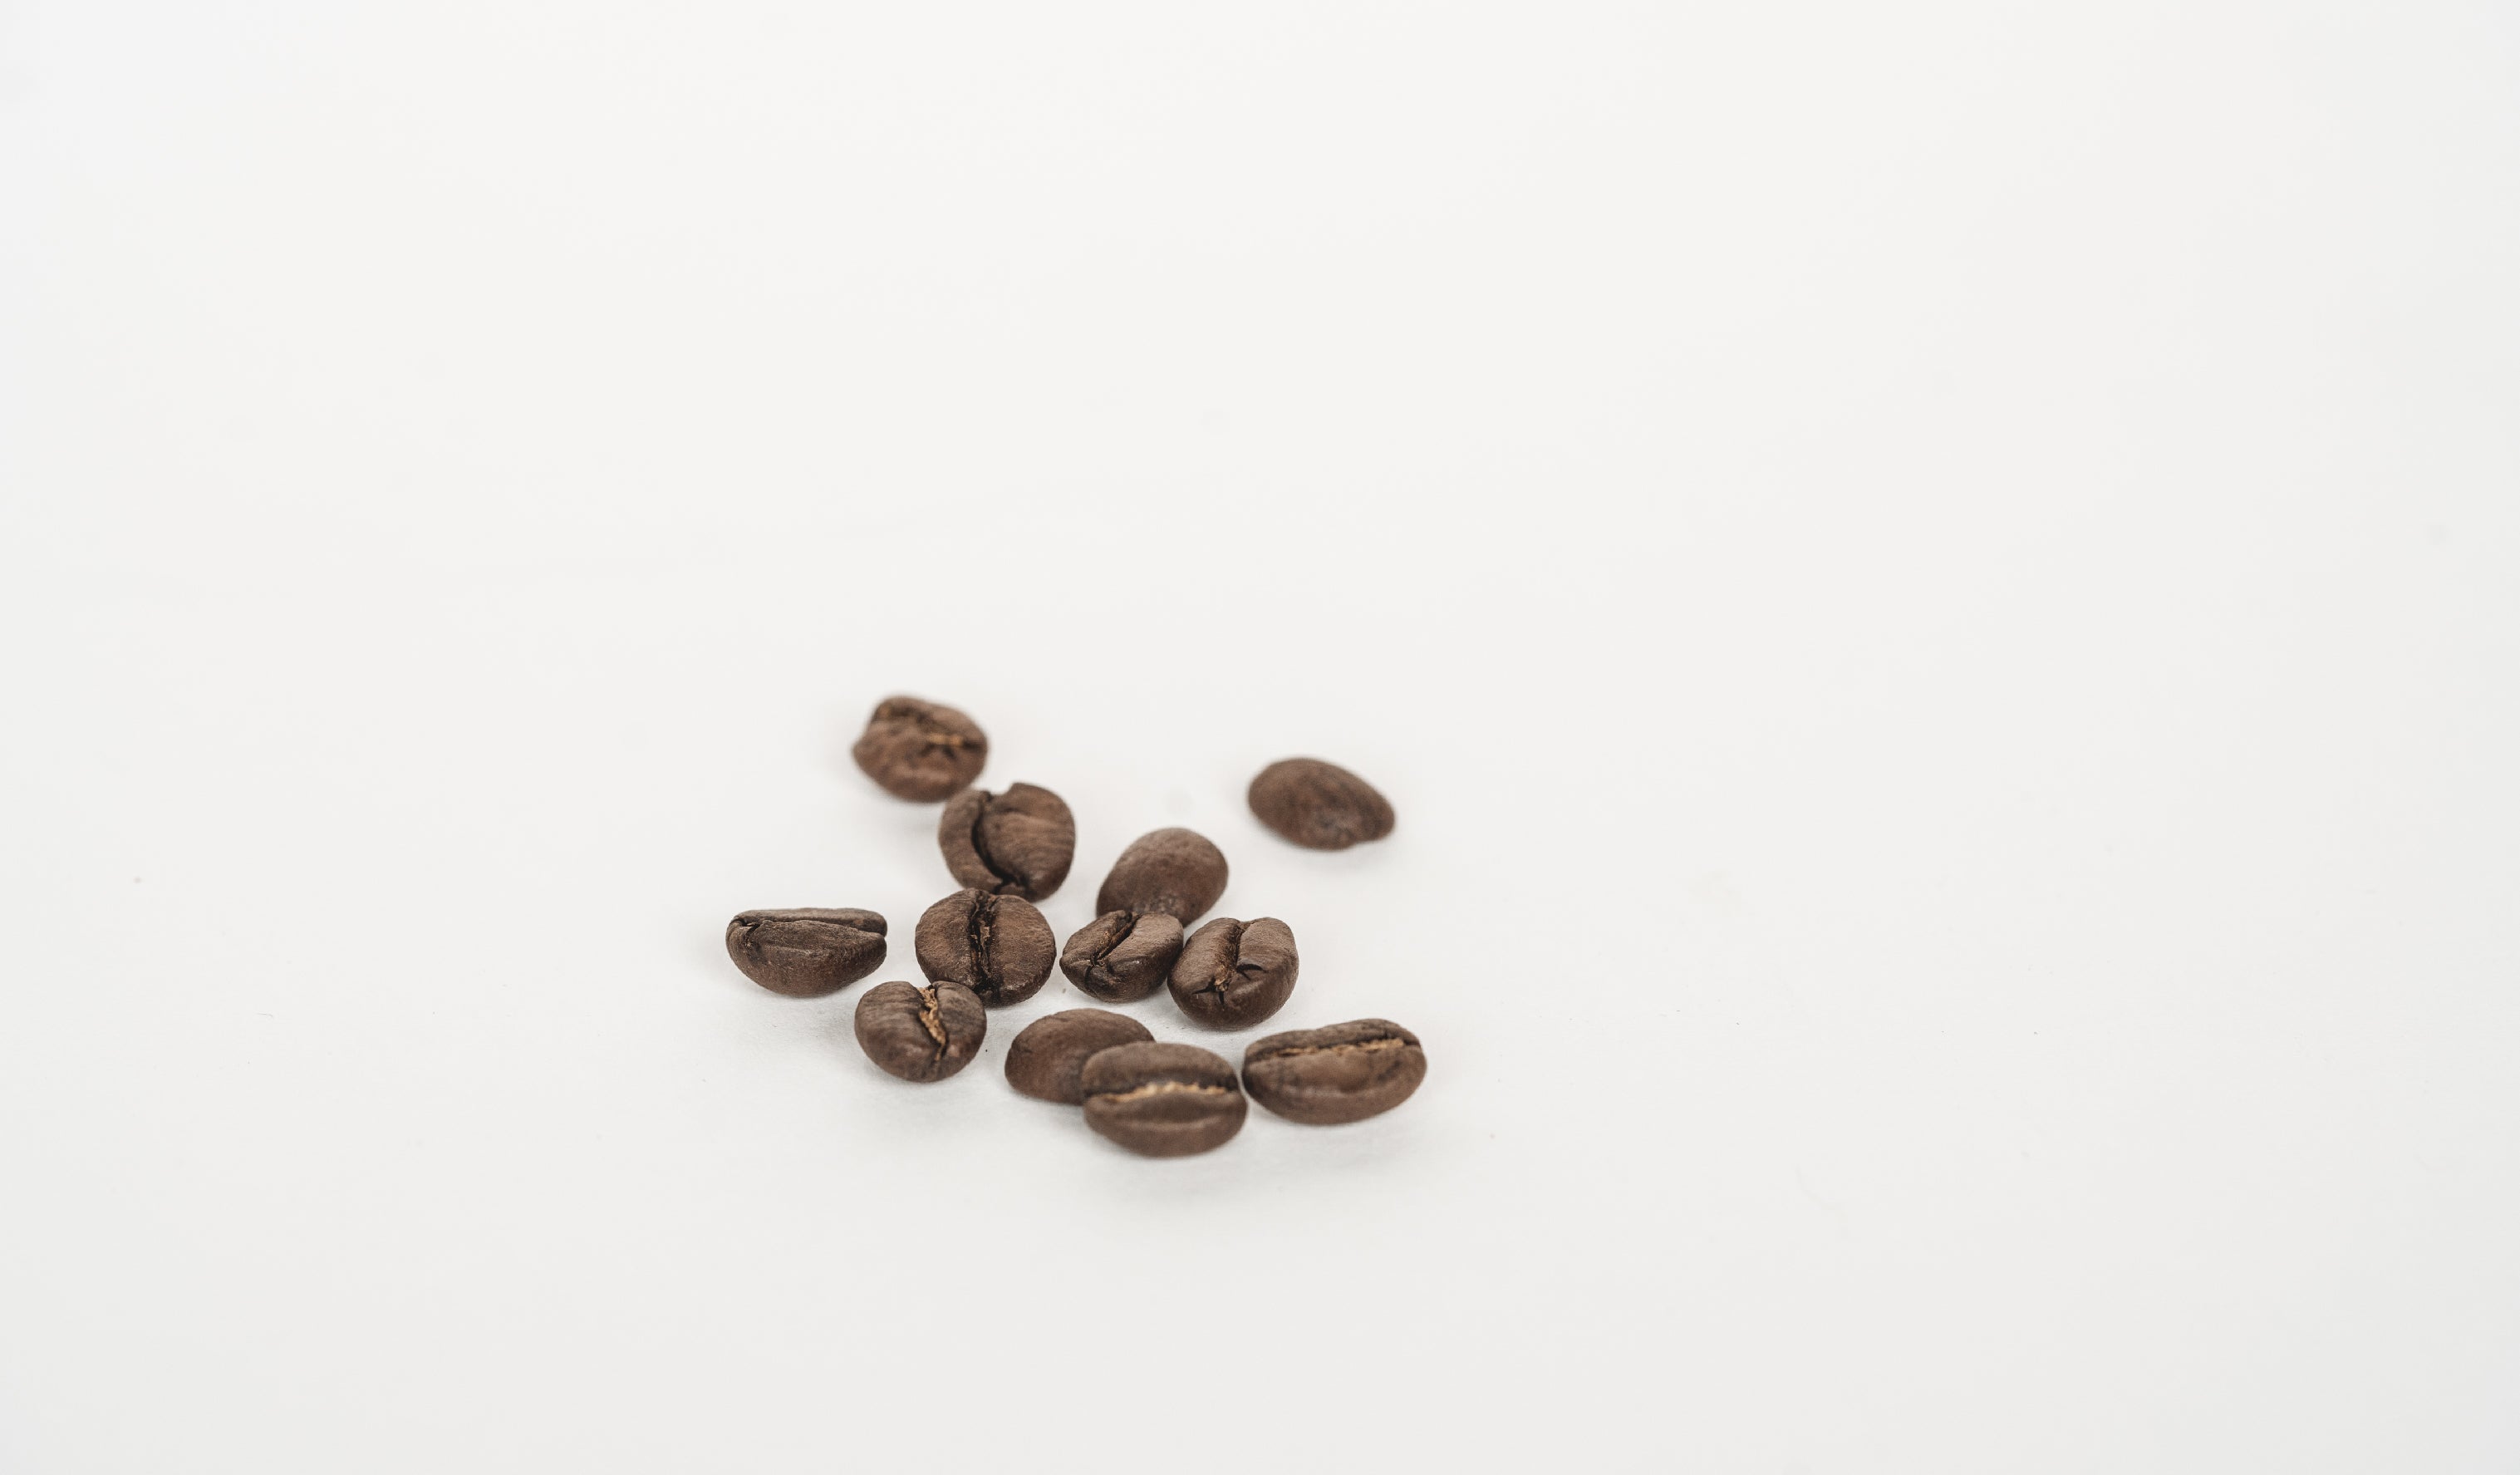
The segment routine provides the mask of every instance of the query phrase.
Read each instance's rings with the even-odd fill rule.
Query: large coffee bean
[[[851,752],[856,762],[877,783],[897,797],[921,803],[941,800],[971,783],[983,769],[987,753],[987,738],[973,721],[958,709],[898,694],[880,701]]]
[[[921,917],[914,935],[914,952],[920,966],[930,980],[956,980],[970,989],[985,1004],[993,1006],[1020,1002],[1036,993],[1049,977],[1058,952],[1054,934],[1040,912],[1024,899],[966,888],[932,905]]]
[[[726,932],[726,945],[731,958],[748,978],[774,993],[800,998],[829,995],[872,973],[886,957],[886,921],[878,913],[857,909],[788,909],[745,912],[735,916]]]
[[[957,1073],[976,1054],[986,1032],[986,1012],[976,995],[957,982],[943,981],[922,987],[899,981],[879,984],[859,1000],[854,1018],[855,1037],[870,1059],[891,1075],[914,1082],[937,1081]]]
[[[1168,914],[1115,911],[1102,915],[1071,936],[1058,960],[1061,971],[1079,989],[1105,1002],[1128,1002],[1144,998],[1164,986],[1184,944],[1183,923]]]
[[[1036,901],[1049,897],[1065,880],[1073,857],[1075,830],[1070,809],[1055,792],[1029,783],[1016,782],[1000,795],[972,787],[956,794],[944,807],[936,835],[947,866],[955,879],[966,887]]]
[[[1383,1019],[1361,1019],[1317,1029],[1275,1034],[1252,1043],[1245,1051],[1242,1080],[1249,1095],[1276,1114],[1302,1123],[1327,1125],[1357,1121],[1389,1110],[1409,1097],[1424,1078],[1427,1062],[1418,1039],[1407,1029]]]
[[[1209,921],[1189,937],[1169,976],[1170,992],[1186,1015],[1210,1028],[1238,1029],[1264,1021],[1284,1004],[1296,982],[1299,961],[1291,931],[1283,921],[1265,917],[1246,922],[1223,917]]]
[[[1250,783],[1246,797],[1253,812],[1269,828],[1296,845],[1334,851],[1387,836],[1394,827],[1395,815],[1388,801],[1372,785],[1352,772],[1322,760],[1294,757],[1268,765]]]
[[[1095,1131],[1129,1150],[1156,1157],[1191,1155],[1219,1146],[1238,1133],[1248,1110],[1232,1065],[1219,1055],[1196,1047],[1165,1043],[1125,1044],[1097,1052],[1086,1061],[1082,1074],[1085,1118]]]
[[[1188,828],[1168,827],[1140,836],[1120,855],[1100,889],[1097,904],[1098,915],[1122,910],[1143,914],[1156,912],[1169,914],[1187,925],[1214,905],[1227,885],[1228,868],[1224,855],[1207,838]]]
[[[1120,1045],[1151,1041],[1150,1031],[1134,1019],[1105,1009],[1080,1008],[1052,1013],[1034,1021],[1018,1034],[1010,1047],[1005,1067],[1008,1080],[1017,1092],[1037,1098],[1073,1104],[1083,1101],[1082,1071],[1088,1057]]]

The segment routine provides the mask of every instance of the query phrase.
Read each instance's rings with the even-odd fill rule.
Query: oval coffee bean
[[[944,808],[936,834],[952,877],[964,886],[1037,901],[1049,897],[1064,880],[1072,863],[1075,829],[1070,809],[1055,792],[1019,782],[998,795],[974,787],[956,794]]]
[[[1224,855],[1207,838],[1188,828],[1168,827],[1140,836],[1120,855],[1100,889],[1096,908],[1099,915],[1120,910],[1142,913],[1167,913],[1187,925],[1214,905],[1227,885],[1228,868]]]
[[[1125,1044],[1102,1050],[1087,1059],[1082,1074],[1085,1118],[1094,1131],[1130,1150],[1157,1158],[1189,1155],[1212,1149],[1237,1135],[1248,1110],[1232,1065],[1219,1055],[1196,1047],[1167,1043]]]
[[[1042,1099],[1073,1104],[1083,1101],[1082,1072],[1087,1059],[1098,1052],[1120,1045],[1151,1041],[1150,1032],[1134,1018],[1107,1010],[1082,1007],[1052,1013],[1034,1021],[1017,1035],[1008,1050],[1006,1078],[1017,1093]]]
[[[879,914],[858,909],[788,909],[744,912],[730,921],[725,940],[731,958],[748,978],[774,993],[801,998],[829,995],[872,973],[886,957],[886,921]]]
[[[976,995],[961,984],[947,980],[922,987],[897,981],[880,984],[862,997],[854,1014],[855,1037],[870,1059],[891,1075],[914,1082],[933,1082],[955,1074],[976,1054],[986,1031],[986,1012]]]
[[[921,917],[914,935],[914,952],[920,966],[930,980],[952,980],[966,985],[988,1006],[1010,1005],[1031,997],[1048,980],[1058,953],[1056,938],[1041,913],[1024,899],[966,888],[932,905]]]
[[[1184,928],[1170,914],[1112,911],[1097,918],[1071,936],[1058,960],[1061,971],[1079,990],[1109,1003],[1139,1000],[1164,986],[1183,946]]]
[[[1295,757],[1271,764],[1252,780],[1247,792],[1248,805],[1265,826],[1292,843],[1312,849],[1337,850],[1387,836],[1396,822],[1391,805],[1372,785],[1347,770],[1322,760]]]
[[[1169,977],[1171,994],[1186,1015],[1210,1028],[1238,1029],[1264,1021],[1284,1004],[1296,981],[1299,961],[1291,929],[1280,919],[1263,917],[1248,922],[1219,917],[1196,930],[1186,942]]]
[[[922,803],[941,800],[973,782],[986,761],[987,740],[980,728],[959,709],[897,694],[880,701],[851,752],[859,767],[881,787],[899,798]]]
[[[1242,1080],[1249,1095],[1276,1114],[1297,1122],[1322,1125],[1355,1122],[1388,1110],[1410,1097],[1425,1076],[1426,1061],[1419,1040],[1405,1028],[1383,1019],[1361,1019],[1318,1029],[1275,1034],[1254,1042],[1245,1051]]]

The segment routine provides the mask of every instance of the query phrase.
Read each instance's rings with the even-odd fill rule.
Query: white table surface
[[[15,1472],[1449,1468],[1844,1472],[2511,1471],[2520,1453],[2520,30],[2508,6],[1249,6],[26,1],[0,23],[0,1467]],[[740,978],[719,934],[746,907],[872,906],[899,936],[947,886],[927,808],[888,800],[845,757],[868,707],[897,689],[963,704],[993,738],[987,781],[1051,784],[1080,816],[1076,875],[1045,908],[1064,937],[1127,838],[1183,823],[1231,855],[1225,914],[1288,918],[1305,963],[1279,1029],[1386,1014],[1423,1035],[1432,1074],[1398,1113],[1336,1131],[1255,1116],[1224,1151],[1137,1161],[1003,1084],[1004,1044],[1072,988],[999,1012],[973,1068],[927,1089],[878,1075],[849,1039],[852,994],[793,1003]],[[1239,802],[1261,763],[1326,754],[1382,784],[1401,816],[1389,842],[1328,857],[1277,843]],[[1197,1036],[1160,997],[1131,1009],[1167,1039]]]

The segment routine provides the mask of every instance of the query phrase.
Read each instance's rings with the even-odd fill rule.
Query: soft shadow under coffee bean
[[[971,783],[985,767],[987,738],[975,722],[956,708],[897,694],[880,701],[851,752],[859,767],[883,789],[902,799],[924,803],[941,800]]]
[[[1126,1044],[1151,1041],[1150,1031],[1128,1015],[1096,1008],[1078,1008],[1052,1013],[1030,1023],[1011,1042],[1005,1071],[1010,1084],[1019,1093],[1042,1099],[1076,1104],[1083,1100],[1082,1072],[1087,1059],[1100,1051]]]
[[[1070,809],[1055,791],[1018,782],[999,795],[972,787],[956,794],[944,807],[937,831],[939,845],[952,877],[966,887],[1037,901],[1047,898],[1065,880],[1072,861],[1076,830]]]
[[[1270,1035],[1252,1043],[1245,1051],[1242,1082],[1249,1095],[1276,1114],[1297,1122],[1322,1125],[1355,1122],[1389,1110],[1409,1097],[1424,1078],[1426,1059],[1418,1039],[1405,1028],[1384,1019],[1360,1019],[1322,1028]]]
[[[891,1075],[914,1082],[932,1082],[955,1074],[976,1054],[986,1031],[986,1011],[975,994],[957,982],[943,981],[921,987],[898,981],[879,984],[861,998],[854,1016],[855,1037],[870,1059]]]
[[[922,970],[932,980],[952,979],[965,985],[991,1006],[1018,1003],[1036,993],[1049,977],[1058,952],[1055,936],[1040,912],[1024,899],[966,888],[927,908],[915,927],[914,952]]]
[[[1286,1001],[1297,979],[1298,958],[1290,928],[1280,919],[1265,917],[1246,922],[1221,916],[1202,926],[1187,940],[1168,979],[1172,996],[1185,1014],[1196,1022],[1217,1029],[1238,1029],[1257,1024],[1275,1013]]]
[[[1060,969],[1079,990],[1107,1002],[1130,1002],[1146,997],[1164,986],[1183,946],[1183,923],[1168,914],[1114,911],[1102,915],[1071,936],[1058,960]]]
[[[732,959],[747,977],[771,992],[803,999],[831,994],[869,975],[882,962],[887,951],[885,918],[874,912],[856,909],[787,909],[751,911],[738,915],[728,925],[725,944]]]
[[[1095,1131],[1129,1150],[1155,1157],[1183,1156],[1210,1150],[1237,1135],[1248,1110],[1233,1067],[1221,1056],[1196,1047],[1167,1043],[1138,1043],[1103,1050],[1087,1059],[1082,1074],[1085,1118]]]
[[[1225,857],[1211,841],[1189,828],[1167,827],[1140,836],[1121,855],[1101,886],[1096,905],[1098,915],[1118,911],[1167,913],[1188,925],[1214,905],[1225,889],[1229,872]]]
[[[1246,795],[1251,810],[1269,828],[1293,843],[1307,848],[1336,850],[1382,838],[1393,830],[1395,819],[1391,805],[1372,785],[1346,769],[1318,759],[1292,758],[1271,764],[1252,780]]]

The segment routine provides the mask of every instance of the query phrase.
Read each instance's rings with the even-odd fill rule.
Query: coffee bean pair
[[[1267,1037],[1248,1048],[1240,1079],[1225,1058],[1197,1047],[1154,1042],[1142,1023],[1111,1011],[1082,1007],[1046,1015],[1018,1034],[1009,1050],[1006,1071],[1013,1090],[1036,1098],[1082,1105],[1088,1126],[1124,1148],[1153,1157],[1183,1156],[1210,1150],[1238,1134],[1246,1114],[1245,1095],[1294,1122],[1327,1125],[1362,1120],[1396,1106],[1414,1092],[1425,1073],[1424,1051],[1414,1034],[1388,1021],[1372,1019]]]

